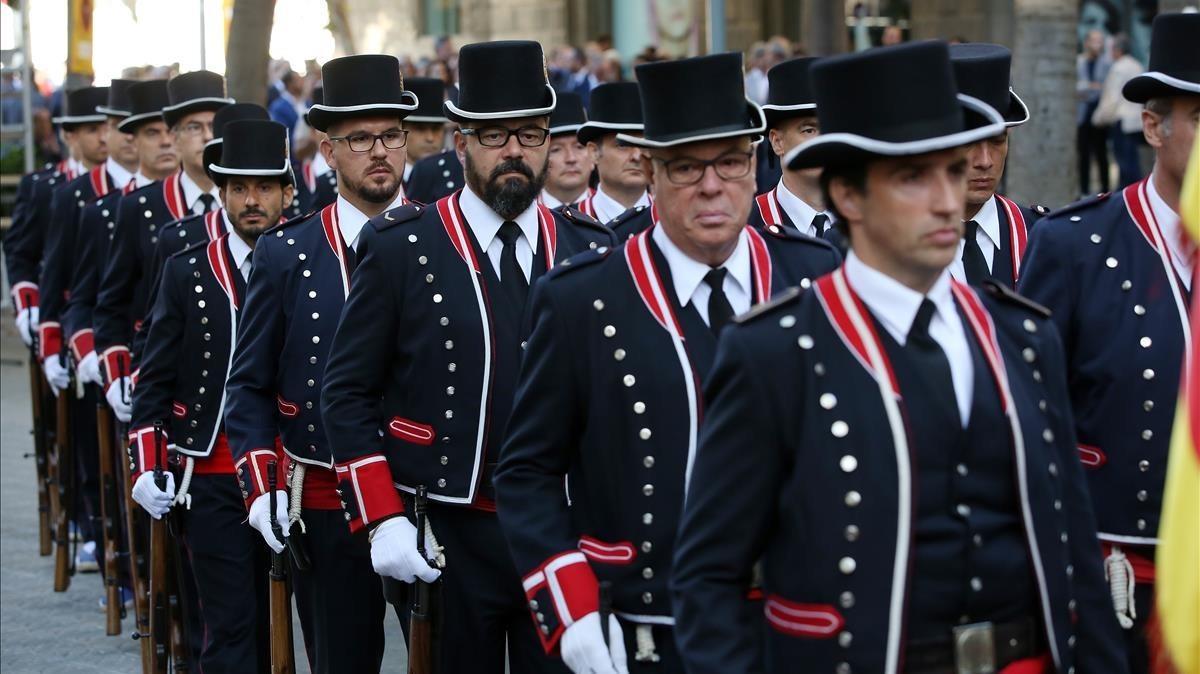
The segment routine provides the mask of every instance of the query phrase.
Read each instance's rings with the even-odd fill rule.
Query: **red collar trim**
[[[348,297],[350,273],[345,257],[345,243],[340,231],[338,214],[337,216],[336,202],[325,207],[320,213],[320,217],[326,240],[339,264],[339,269],[344,293],[344,297]]]
[[[761,303],[771,298],[773,265],[770,253],[761,234],[751,227],[747,226],[744,231],[748,234],[752,264],[752,276],[754,284],[755,303]]]
[[[92,168],[89,172],[89,177],[93,192],[96,198],[100,198],[107,194],[111,186],[104,163]]]
[[[1017,204],[1011,200],[997,193],[994,195],[999,205],[1007,216],[1010,226],[1010,243],[1012,263],[1012,273],[1014,284],[1017,282],[1022,261],[1028,243],[1028,226],[1022,212]]]
[[[203,217],[204,225],[207,236],[210,241],[215,240],[227,233],[224,229],[221,216],[224,211],[221,209],[206,213]]]
[[[768,192],[759,195],[755,198],[757,207],[761,218],[766,226],[778,226],[781,224],[780,209],[776,193],[778,186]]]
[[[680,340],[684,340],[684,334],[667,294],[667,290],[658,271],[651,252],[649,238],[652,226],[629,240],[625,247],[625,257],[634,284],[645,306],[663,328]]]
[[[206,249],[208,259],[211,268],[218,283],[226,294],[235,310],[240,309],[239,301],[237,297],[235,284],[232,274],[241,272],[234,268],[226,247],[225,240],[230,234],[226,233],[218,238],[211,240]]]
[[[185,198],[181,182],[182,171],[170,176],[163,180],[163,194],[166,205],[173,219],[178,220],[182,219],[186,214]]]
[[[302,177],[310,194],[316,192],[316,176],[312,164],[312,159],[303,161],[301,168]]]
[[[470,242],[470,235],[467,231],[467,222],[459,205],[460,191],[436,201],[435,205],[447,234],[459,255],[477,275],[481,269]],[[547,270],[553,267],[557,248],[557,226],[550,209],[540,202],[537,204],[540,230],[545,246],[545,258]]]
[[[1170,285],[1181,325],[1185,348],[1185,361],[1190,363],[1191,353],[1191,336],[1186,297],[1186,291],[1183,285],[1181,273],[1176,267],[1170,250],[1152,209],[1148,192],[1150,176],[1125,188],[1122,193],[1128,213],[1148,243],[1157,253],[1164,272]]]

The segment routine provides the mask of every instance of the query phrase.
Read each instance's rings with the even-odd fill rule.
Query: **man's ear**
[[[1147,109],[1141,110],[1141,118],[1144,137],[1148,145],[1157,150],[1165,146],[1167,134],[1165,132],[1165,118]]]
[[[322,139],[318,148],[328,166],[334,170],[338,170],[337,162],[334,156],[332,141],[329,140],[328,136],[322,137]]]
[[[863,191],[852,185],[843,178],[834,176],[830,181],[828,191],[833,204],[846,221],[847,225],[856,222],[860,222],[863,218]]]
[[[289,206],[290,206],[295,198],[295,185],[288,183],[283,186],[283,206],[285,210]],[[224,190],[222,190],[222,203],[225,203],[223,194]]]
[[[783,136],[781,132],[775,128],[771,128],[769,131],[768,138],[771,148],[774,154],[779,157],[783,157],[786,151],[783,145]]]

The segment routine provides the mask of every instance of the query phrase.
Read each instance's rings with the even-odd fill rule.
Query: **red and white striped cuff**
[[[276,489],[284,489],[283,463],[274,449],[260,448],[251,451],[240,458],[235,464],[236,473],[247,510],[259,496],[267,492],[268,488],[268,475],[267,464],[271,461],[276,461],[277,467],[277,480]]]
[[[102,353],[100,359],[103,365],[104,375],[108,383],[112,383],[122,376],[129,376],[131,368],[131,358],[129,348],[119,345],[110,347]]]
[[[75,332],[70,339],[70,346],[77,363],[81,361],[89,354],[94,353],[94,335],[92,329],[88,328]]]
[[[339,492],[351,532],[355,533],[378,521],[404,512],[404,505],[395,487],[386,456],[376,453],[347,462],[335,464]]]
[[[138,428],[130,430],[128,434],[132,480],[136,480],[142,473],[153,470],[160,460],[165,469],[167,460],[166,451],[169,439],[164,429],[162,437],[162,452],[161,459],[156,458],[155,430],[153,426],[143,426]]]
[[[584,554],[578,551],[567,551],[551,557],[523,579],[523,585],[538,636],[546,652],[553,654],[564,631],[575,622],[599,609],[599,583]]]
[[[43,361],[50,356],[58,356],[61,352],[63,344],[62,328],[58,322],[41,322],[38,327],[39,343],[39,359]]]
[[[15,284],[11,289],[14,309],[17,312],[27,309],[39,306],[40,298],[39,288],[36,284],[27,281]]]

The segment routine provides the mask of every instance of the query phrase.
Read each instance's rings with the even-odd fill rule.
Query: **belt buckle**
[[[994,626],[992,622],[982,622],[953,627],[953,648],[956,674],[996,674],[996,655],[994,639]]]

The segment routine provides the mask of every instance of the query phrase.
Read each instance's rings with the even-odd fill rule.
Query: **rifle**
[[[292,621],[287,572],[283,553],[277,553],[272,550],[270,554],[269,588],[270,668],[271,674],[293,674],[295,670]],[[277,498],[277,462],[271,459],[267,464],[267,473],[269,500],[269,509],[272,533],[280,543],[286,543],[281,526],[276,518]]]
[[[139,641],[143,674],[149,674],[155,671],[155,654],[150,627],[149,591],[147,561],[146,557],[138,543],[139,535],[148,531],[148,526],[145,521],[145,513],[131,503],[129,497],[132,487],[132,470],[128,461],[133,459],[128,453],[126,459],[119,461],[125,505],[123,512],[125,520],[125,533],[130,575],[133,587],[135,620],[135,631],[130,635],[133,639]],[[119,377],[123,379],[126,375],[122,361]]]
[[[69,381],[68,386],[61,391],[56,400],[57,449],[53,464],[54,468],[57,497],[55,532],[56,551],[53,588],[55,592],[65,592],[69,586],[73,559],[68,545],[70,537],[69,524],[74,511],[73,505],[74,461],[72,454],[73,436],[71,432],[71,395],[74,390],[73,382]],[[66,341],[59,354],[60,363],[65,367],[69,366],[70,360],[66,352]]]
[[[408,674],[433,674],[436,670],[434,660],[435,623],[431,598],[432,584],[417,578],[414,582],[410,609]],[[417,549],[422,559],[426,559],[426,548],[425,531],[427,516],[427,493],[424,484],[417,487],[414,502],[414,509]]]
[[[149,599],[150,611],[149,620],[150,636],[152,643],[152,671],[156,674],[167,674],[168,667],[169,596],[167,570],[166,521],[152,518],[150,522],[149,555]],[[154,421],[155,465],[153,475],[156,486],[161,490],[166,490],[166,475],[164,470],[163,421]]]
[[[176,540],[176,544],[165,551],[168,556],[167,596],[169,628],[168,641],[172,671],[177,674],[191,671],[190,660],[192,654],[189,639],[187,610],[188,606],[185,594],[185,577],[180,551],[183,546],[183,517],[180,509],[173,507],[163,518],[168,536]],[[177,503],[187,503],[185,507],[190,508],[190,502],[182,500],[186,494],[188,478],[185,470],[183,479],[177,487]]]
[[[32,455],[35,459],[37,486],[39,541],[39,556],[50,556],[52,549],[52,523],[57,515],[51,509],[48,444],[51,437],[45,423],[42,407],[46,392],[44,378],[38,365],[38,357],[39,345],[37,332],[31,329],[31,342],[29,348],[29,369],[34,451]],[[32,292],[25,291],[25,306],[32,306]]]
[[[114,469],[114,430],[113,417],[101,395],[96,407],[99,454],[102,536],[104,557],[104,579],[107,604],[106,609],[106,636],[120,634],[123,605],[120,596],[117,557],[117,532],[116,521],[118,505]]]

